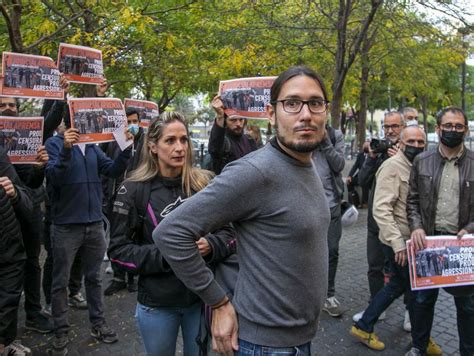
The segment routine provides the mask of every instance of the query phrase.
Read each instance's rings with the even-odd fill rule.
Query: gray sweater
[[[229,164],[205,189],[193,196],[167,216],[153,232],[153,239],[177,276],[207,304],[215,304],[224,298],[225,294],[200,256],[195,242],[199,237],[233,221],[237,235],[237,251],[240,269],[232,302],[238,314],[239,328],[239,338],[256,344],[277,347],[287,347],[300,345],[310,341],[316,333],[319,314],[326,296],[328,259],[327,234],[330,216],[322,184],[313,164],[303,164],[269,145]]]

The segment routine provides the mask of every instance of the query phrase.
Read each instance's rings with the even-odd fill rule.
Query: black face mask
[[[440,140],[442,144],[450,148],[454,148],[462,144],[464,140],[464,132],[451,131],[441,130],[441,135]]]
[[[424,151],[424,148],[422,147],[418,147],[407,145],[405,145],[404,151],[403,151],[405,155],[410,162],[413,162],[416,156]]]
[[[4,116],[15,117],[17,116],[16,112],[13,112],[15,111],[9,109],[5,109],[5,110],[0,112],[0,116]]]

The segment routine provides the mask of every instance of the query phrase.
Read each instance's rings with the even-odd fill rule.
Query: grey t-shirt
[[[192,197],[166,217],[153,233],[154,240],[178,277],[208,304],[215,304],[224,298],[225,294],[203,262],[196,247],[195,240],[229,222],[233,222],[237,236],[237,251],[240,268],[233,301],[239,320],[239,338],[255,344],[278,347],[297,346],[310,341],[316,333],[319,314],[326,295],[327,283],[328,253],[326,237],[330,218],[329,210],[322,185],[313,163],[303,164],[268,144],[263,148],[229,164],[206,188]]]

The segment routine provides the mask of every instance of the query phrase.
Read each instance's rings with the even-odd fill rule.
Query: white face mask
[[[413,119],[414,120],[410,120],[406,121],[406,126],[408,127],[410,126],[414,126],[418,127],[419,125],[417,120]]]

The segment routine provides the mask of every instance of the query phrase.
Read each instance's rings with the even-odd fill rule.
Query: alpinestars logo
[[[177,207],[187,200],[187,198],[183,199],[181,197],[177,197],[179,198],[174,202],[166,206],[160,214],[160,216],[164,218],[166,216]]]

